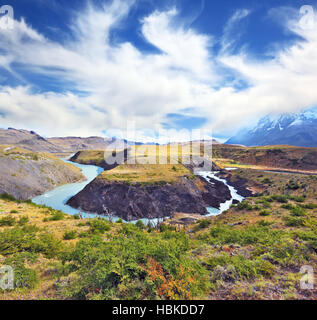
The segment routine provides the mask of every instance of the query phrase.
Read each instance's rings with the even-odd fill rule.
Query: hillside
[[[19,199],[26,200],[46,192],[60,185],[81,181],[85,179],[78,168],[70,164],[66,164],[61,160],[47,153],[33,152],[18,147],[10,146],[4,146],[0,145],[0,193],[7,193]]]
[[[63,151],[58,147],[42,137],[33,131],[22,130],[18,130],[13,128],[9,128],[8,130],[2,129],[0,127],[0,145],[11,145],[21,147],[27,150],[38,152],[43,152],[56,153]]]
[[[317,148],[308,148],[288,146],[278,146],[256,147],[249,148],[245,147],[228,145],[214,145],[212,151],[213,160],[225,167],[239,167],[244,165],[253,166],[263,169],[287,171],[317,172]]]

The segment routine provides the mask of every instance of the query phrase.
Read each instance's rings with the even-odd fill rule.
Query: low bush
[[[301,217],[284,217],[285,225],[289,227],[300,227],[305,226],[305,219]]]
[[[275,201],[281,203],[288,203],[288,196],[284,195],[272,195],[271,198]]]
[[[5,226],[14,226],[16,223],[16,219],[14,217],[10,216],[5,216],[7,217],[2,217],[4,218],[0,219],[0,227]]]
[[[183,233],[169,232],[148,234],[132,224],[123,224],[120,233],[105,243],[99,235],[80,240],[73,251],[63,256],[63,271],[65,275],[75,272],[78,276],[62,291],[64,296],[79,299],[145,299],[189,299],[200,296],[208,292],[209,285],[207,272],[198,261],[192,260],[188,254],[190,248],[188,237]]]
[[[139,229],[144,230],[146,227],[142,220],[138,220],[136,223],[136,225]]]
[[[295,217],[306,216],[306,212],[302,207],[298,206],[297,206],[291,209],[291,215]]]
[[[247,201],[243,201],[239,203],[238,203],[236,207],[238,211],[239,210],[249,210],[249,211],[253,210],[253,208],[252,204],[251,204]]]
[[[20,218],[18,222],[19,227],[20,226],[23,226],[27,224],[29,222],[29,218],[26,216],[24,216]]]
[[[271,215],[270,211],[266,210],[262,210],[259,214],[261,216],[270,216]]]
[[[200,220],[199,223],[198,227],[200,228],[198,229],[204,229],[210,226],[212,222],[210,220],[204,219],[205,220]]]
[[[35,263],[38,258],[36,254],[26,252],[24,253],[18,253],[5,260],[5,264],[11,266],[14,271],[14,288],[24,288],[33,289],[39,284],[39,279],[38,275],[36,271],[25,266],[25,262],[31,263]]]
[[[99,233],[102,234],[111,229],[109,221],[107,221],[104,219],[93,219],[89,221],[88,224],[90,227],[90,232],[95,234]]]
[[[227,268],[230,266],[232,266],[236,275],[236,279],[253,279],[262,275],[268,277],[273,275],[275,271],[274,266],[270,262],[257,258],[253,260],[251,259],[247,259],[241,256],[234,256],[232,257],[227,254],[220,255],[222,256],[214,257],[210,258],[207,262],[207,266],[213,271],[215,270],[217,266],[221,266]]]
[[[60,221],[65,219],[65,214],[63,212],[59,211],[55,211],[49,219],[49,221]]]
[[[63,236],[63,239],[66,240],[72,240],[77,238],[77,234],[76,230],[71,230],[73,231],[66,231]]]

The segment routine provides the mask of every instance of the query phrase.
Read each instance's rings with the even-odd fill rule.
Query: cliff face
[[[21,148],[0,146],[0,194],[5,193],[11,194],[16,198],[22,200],[27,200],[44,193],[60,185],[86,180],[85,179],[80,170],[80,169],[70,164],[67,164],[60,160],[48,154],[42,153],[36,153],[25,150]]]
[[[210,206],[215,207],[219,207],[222,202],[230,199],[230,192],[227,186],[215,180],[211,182],[215,184],[209,184],[203,179],[199,177],[192,179],[183,176],[178,183],[159,185],[151,184],[153,185],[128,184],[123,182],[119,182],[103,180],[97,178],[88,185],[79,193],[70,199],[67,204],[71,206],[87,212],[93,212],[103,214],[105,206],[117,216],[127,221],[135,220],[143,218],[155,218],[171,216],[174,212],[195,213],[203,215],[207,214],[206,207]]]

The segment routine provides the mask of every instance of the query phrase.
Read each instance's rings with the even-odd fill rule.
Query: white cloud
[[[37,93],[32,86],[21,86],[16,88],[0,87],[0,114],[4,113],[6,118],[0,117],[0,127],[12,126],[37,130],[41,133],[50,136],[63,135],[99,135],[104,130],[111,128],[124,128],[127,120],[135,120],[137,128],[145,130],[149,128],[159,130],[163,121],[168,113],[182,113],[184,109],[190,109],[192,115],[209,118],[205,129],[213,129],[214,132],[229,131],[251,118],[271,112],[294,111],[317,103],[317,93],[314,87],[317,82],[317,29],[307,31],[300,29],[298,21],[287,21],[288,28],[306,40],[275,51],[274,58],[268,61],[257,61],[245,53],[230,55],[228,50],[223,50],[218,56],[212,55],[213,37],[201,34],[174,22],[178,12],[174,9],[164,12],[155,12],[141,21],[142,25],[141,31],[144,38],[162,52],[155,54],[145,54],[131,43],[112,44],[109,39],[109,32],[121,24],[134,1],[114,1],[112,5],[100,10],[88,5],[86,11],[78,13],[72,23],[73,38],[65,44],[58,43],[46,38],[24,21],[15,21],[14,30],[0,30],[0,45],[3,50],[0,60],[0,64],[10,70],[11,63],[17,62],[30,72],[51,76],[56,81],[60,81],[61,88],[69,88],[57,93],[51,92]],[[229,20],[222,39],[225,48],[229,48],[233,41],[230,37],[234,26],[251,12],[239,9]],[[236,79],[242,79],[251,84],[248,88],[238,91],[233,86],[225,85],[222,73],[224,66],[236,75]],[[79,91],[84,92],[83,96],[75,93]]]

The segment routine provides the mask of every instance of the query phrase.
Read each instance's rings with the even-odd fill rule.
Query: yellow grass
[[[173,183],[178,181],[180,177],[186,176],[191,178],[192,174],[190,170],[179,164],[173,165],[169,164],[165,165],[141,164],[131,165],[127,164],[123,164],[109,171],[105,171],[99,175],[98,179],[102,179],[114,181],[134,183],[148,183],[152,184],[157,183]]]

